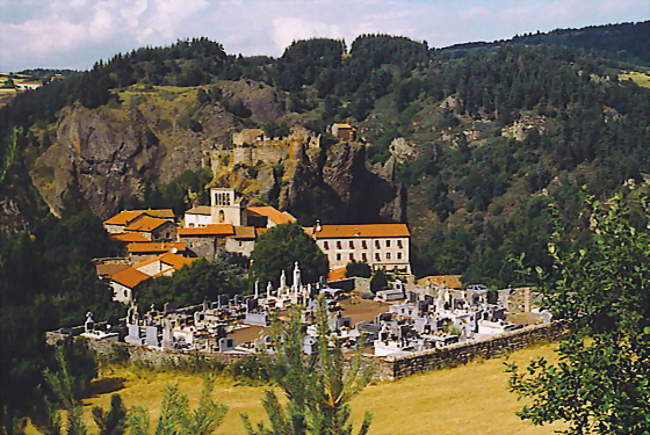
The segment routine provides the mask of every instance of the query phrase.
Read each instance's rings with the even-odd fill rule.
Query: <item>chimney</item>
[[[320,220],[318,219],[316,219],[316,222],[313,228],[313,232],[314,234],[322,231],[322,226],[321,228]]]

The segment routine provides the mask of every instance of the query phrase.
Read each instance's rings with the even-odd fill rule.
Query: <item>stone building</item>
[[[351,125],[347,123],[336,123],[332,125],[331,130],[332,135],[341,141],[347,141],[351,142],[357,140],[357,129]]]
[[[229,224],[210,224],[204,227],[184,228],[178,228],[178,239],[185,244],[187,251],[192,255],[205,258],[209,260],[213,260],[217,252],[226,248],[226,238],[235,235],[235,230],[233,225]]]
[[[306,231],[315,238],[318,246],[328,257],[330,268],[344,267],[351,261],[365,261],[375,270],[379,269],[389,271],[398,274],[411,274],[409,250],[410,246],[410,232],[406,224],[374,224],[352,225],[318,225]]]

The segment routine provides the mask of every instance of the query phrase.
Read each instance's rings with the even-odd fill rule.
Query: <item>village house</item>
[[[176,239],[176,223],[172,220],[158,218],[145,215],[141,215],[123,228],[125,232],[130,232],[139,234],[150,241],[170,241]]]
[[[306,230],[315,240],[319,247],[328,258],[331,269],[344,267],[351,261],[362,261],[368,263],[373,270],[379,269],[399,274],[410,275],[411,271],[409,251],[411,234],[406,224],[371,224],[349,225],[322,225],[318,223],[314,227]]]
[[[125,228],[135,221],[137,219],[145,215],[153,218],[157,218],[167,220],[174,222],[175,216],[173,210],[169,209],[162,209],[154,210],[150,209],[148,210],[123,210],[110,218],[103,221],[103,226],[109,234],[119,234],[125,232]]]
[[[149,258],[143,260],[135,264],[112,275],[108,278],[109,283],[113,290],[113,299],[119,302],[128,303],[133,299],[134,293],[138,287],[148,280],[160,276],[171,276],[175,272],[186,266],[189,266],[197,258],[187,258],[175,253],[167,252],[162,254]]]
[[[15,81],[15,86],[17,89],[24,90],[33,90],[38,88],[42,86],[42,82],[38,81],[31,81],[27,80],[25,81]]]

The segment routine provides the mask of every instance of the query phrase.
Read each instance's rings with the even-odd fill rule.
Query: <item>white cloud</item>
[[[530,31],[647,19],[647,0],[529,0],[525,2],[517,0],[442,2],[402,0],[245,0],[21,0],[22,8],[16,8],[16,1],[0,0],[0,70],[13,70],[41,66],[87,68],[99,58],[108,58],[120,51],[126,51],[144,45],[163,45],[183,37],[205,36],[222,43],[230,53],[279,55],[293,40],[314,37],[344,38],[349,43],[361,33],[384,33],[404,35],[419,40],[428,40],[432,47],[477,40],[492,40]]]

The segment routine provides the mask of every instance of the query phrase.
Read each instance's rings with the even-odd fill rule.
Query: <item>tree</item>
[[[75,381],[75,379],[72,374],[62,346],[56,348],[56,356],[59,367],[57,371],[46,369],[44,373],[44,377],[47,384],[58,400],[67,414],[67,435],[84,435],[88,432],[86,426],[83,420],[83,413]],[[58,409],[48,402],[48,409],[50,416],[48,420],[48,425],[47,432],[56,433],[60,431],[61,424],[61,420],[58,414]]]
[[[209,262],[203,259],[196,260],[190,265],[182,268],[169,277],[159,277],[153,280],[138,290],[136,297],[138,305],[141,310],[147,310],[152,304],[159,305],[168,302],[173,303],[177,306],[185,306],[200,303],[205,300],[214,300],[218,294],[233,295],[242,291],[248,287],[245,279],[247,259],[240,254],[221,252],[217,256],[214,262]]]
[[[315,283],[322,277],[327,275],[329,268],[327,258],[309,235],[296,223],[289,223],[275,226],[262,235],[256,243],[251,256],[252,263],[251,268],[251,273],[253,280],[258,280],[262,283],[269,281],[278,286],[280,276],[283,270],[290,276],[294,267],[294,263],[298,262],[302,272],[302,279],[304,283]]]
[[[99,432],[100,435],[120,435],[125,433],[126,425],[126,410],[123,405],[120,394],[113,394],[111,397],[111,404],[109,412],[107,414],[102,407],[94,407],[92,410],[93,419],[100,431]]]
[[[363,342],[356,350],[349,365],[345,364],[341,343],[332,333],[328,325],[328,315],[324,298],[319,298],[316,316],[318,349],[317,354],[308,356],[303,354],[303,345],[305,336],[301,318],[301,309],[292,309],[286,322],[275,319],[272,328],[272,335],[275,352],[269,364],[269,372],[286,396],[286,404],[282,404],[273,390],[267,390],[262,402],[270,423],[270,429],[260,422],[254,427],[247,415],[242,415],[244,426],[248,435],[322,434],[331,435],[352,434],[352,425],[350,421],[350,400],[365,388],[371,379],[371,367],[362,368],[362,356]],[[366,412],[359,431],[360,435],[367,433],[371,420],[371,414]]]
[[[371,274],[371,268],[366,262],[362,261],[357,261],[353,260],[346,265],[346,269],[345,276],[348,277],[358,276],[359,277],[370,278]]]
[[[388,282],[388,276],[385,272],[381,270],[377,270],[373,275],[370,282],[370,288],[373,293],[375,293],[378,291],[386,289]]]
[[[587,214],[591,239],[586,247],[574,250],[561,236],[568,233],[559,224],[547,248],[553,260],[551,270],[535,269],[543,297],[542,307],[550,311],[555,319],[567,321],[570,330],[558,349],[559,363],[553,364],[542,358],[532,362],[524,372],[512,363],[508,368],[510,375],[510,390],[533,401],[519,412],[519,416],[539,425],[559,420],[569,423],[567,433],[579,434],[594,433],[648,433],[650,429],[649,411],[650,395],[650,248],[650,206],[646,195],[635,201],[618,194],[603,204],[591,198],[587,199]]]
[[[212,378],[205,376],[198,404],[196,408],[190,410],[188,397],[180,391],[177,384],[171,384],[166,386],[161,405],[161,413],[156,424],[155,435],[207,435],[213,433],[223,421],[228,409],[226,405],[212,398],[214,383]],[[143,407],[136,406],[129,410],[127,418],[129,433],[136,435],[149,435],[151,425],[148,410]]]

